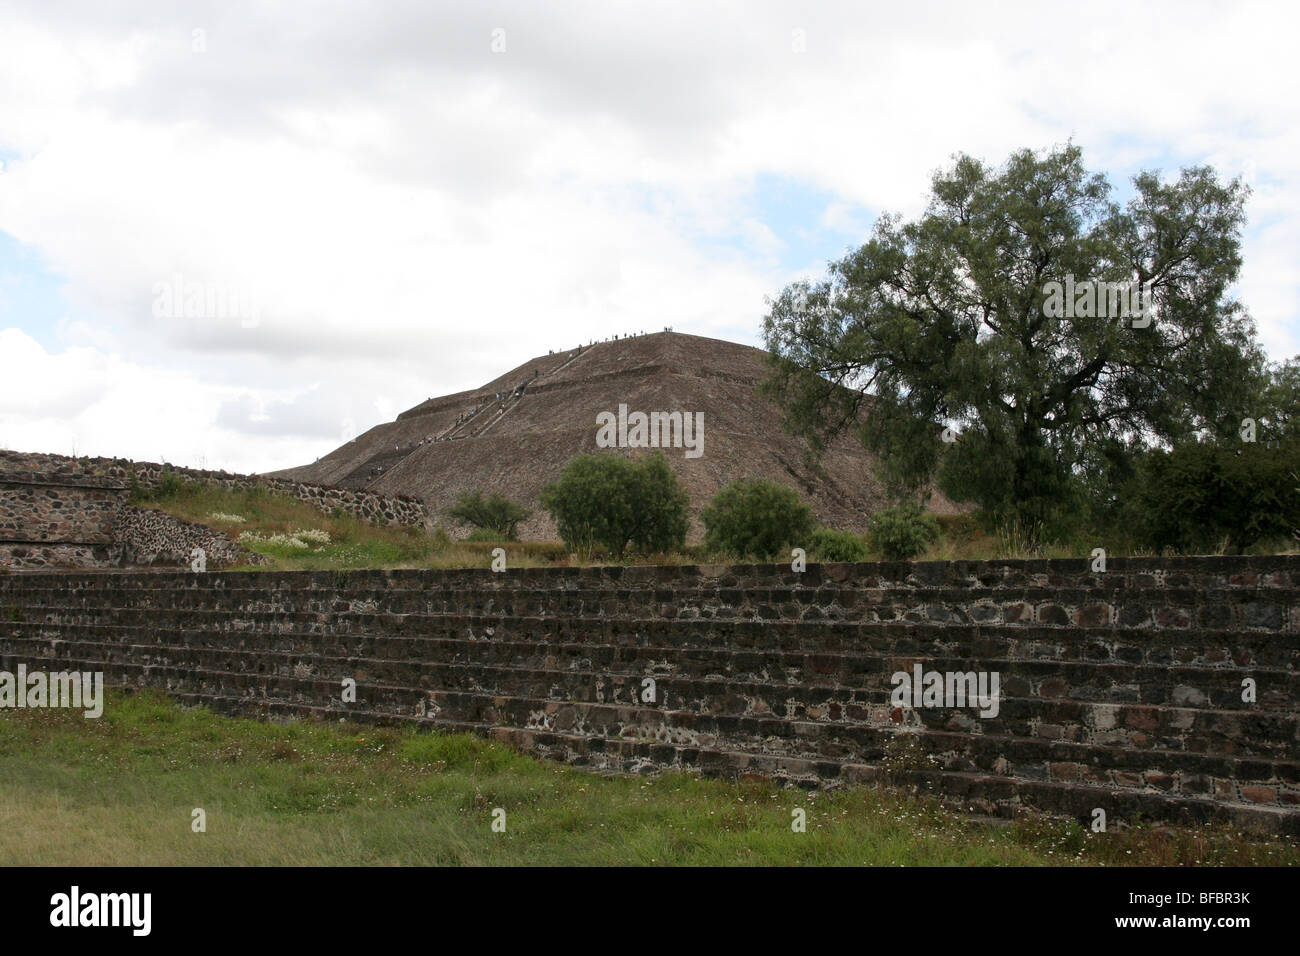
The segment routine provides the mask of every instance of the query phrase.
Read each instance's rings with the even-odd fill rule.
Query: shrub
[[[703,511],[701,517],[706,529],[705,545],[708,550],[725,552],[741,558],[750,557],[766,560],[774,558],[783,550],[811,539],[815,524],[811,508],[802,502],[794,490],[764,479],[731,482],[717,493],[710,506]]]
[[[683,547],[688,524],[689,499],[660,451],[653,455],[636,461],[615,453],[581,455],[567,463],[559,479],[542,489],[541,502],[556,522],[562,541],[571,549],[585,553],[597,546],[605,547],[618,560],[630,545],[647,552],[671,551]]]
[[[910,503],[878,511],[871,519],[870,531],[873,544],[887,560],[909,560],[922,552],[940,536],[939,524],[933,516],[925,514],[920,504]]]
[[[448,510],[448,515],[473,525],[476,531],[487,531],[493,534],[492,538],[475,538],[471,540],[515,540],[517,536],[517,524],[532,515],[529,510],[495,493],[484,497],[480,490],[460,495],[453,507]]]
[[[1167,548],[1185,552],[1214,552],[1225,541],[1237,554],[1259,541],[1289,535],[1300,521],[1300,498],[1295,491],[1292,475],[1300,466],[1300,440],[1280,444],[1248,443],[1221,445],[1210,443],[1184,443],[1170,452],[1159,450],[1146,453],[1126,491],[1127,523],[1142,544],[1160,552]]]
[[[162,471],[159,472],[159,477],[148,496],[157,501],[165,501],[169,498],[175,498],[185,490],[186,480],[166,466],[162,466]]]
[[[840,531],[829,528],[819,528],[812,534],[810,554],[814,560],[829,562],[860,562],[867,559],[869,550],[866,542],[859,536],[850,532]]]
[[[480,527],[476,527],[462,540],[473,542],[497,542],[502,540],[506,540],[500,533],[490,528]]]

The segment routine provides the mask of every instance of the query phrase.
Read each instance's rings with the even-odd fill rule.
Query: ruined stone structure
[[[556,526],[540,504],[540,492],[574,456],[585,453],[646,455],[651,448],[615,447],[603,450],[598,441],[598,416],[617,414],[621,405],[633,412],[703,416],[702,455],[690,458],[683,446],[662,449],[690,499],[691,525],[687,542],[698,542],[704,535],[699,513],[725,484],[736,479],[765,478],[796,489],[825,526],[861,533],[885,497],[874,473],[874,461],[855,436],[843,435],[828,445],[819,474],[804,464],[805,443],[782,430],[779,407],[758,393],[759,383],[768,375],[765,351],[702,336],[663,332],[598,343],[532,359],[477,389],[430,399],[375,427],[311,464],[275,473],[284,478],[422,497],[432,522],[453,525],[446,512],[463,492],[498,493],[531,509],[534,514],[518,526],[521,538],[556,540]],[[960,510],[938,493],[928,503],[933,512]]]
[[[264,556],[241,547],[225,533],[203,525],[185,521],[157,510],[127,507],[120,512],[114,527],[115,544],[120,550],[117,560],[123,566],[190,565],[193,551],[197,549],[203,552],[205,565],[213,569],[241,565],[270,563]]]
[[[117,556],[113,531],[118,517],[125,505],[128,486],[121,478],[85,473],[60,473],[53,470],[0,469],[0,567],[94,567],[113,563]]]
[[[1264,831],[1300,836],[1300,557],[1113,559],[1101,574],[1081,560],[812,565],[798,574],[787,565],[438,571],[0,574],[0,669],[104,670],[109,685],[161,688],[180,700],[238,714],[390,722],[487,735],[540,755],[605,770],[639,772],[670,768],[774,778],[808,786],[881,781],[917,788],[961,808],[1008,815],[1027,806],[1088,821],[1101,808],[1112,825],[1135,819],[1224,820]],[[999,674],[997,715],[982,717],[973,707],[897,705],[892,674],[924,670]],[[340,699],[347,678],[357,681],[356,703]]]
[[[190,549],[203,546],[217,566],[224,563],[257,563],[257,557],[240,550],[222,533],[154,512],[129,507],[131,487],[154,488],[166,468],[185,478],[232,488],[264,487],[290,495],[328,513],[337,508],[370,521],[422,527],[425,523],[424,505],[418,498],[336,488],[275,478],[190,469],[118,459],[78,458],[0,450],[0,568],[94,568],[129,563],[186,563]]]

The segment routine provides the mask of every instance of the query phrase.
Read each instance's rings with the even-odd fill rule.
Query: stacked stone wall
[[[0,450],[0,568],[91,568],[115,565],[134,554],[151,552],[138,539],[144,519],[131,513],[130,500],[133,491],[155,489],[167,470],[184,479],[236,490],[267,488],[308,503],[327,515],[338,510],[373,523],[425,527],[425,507],[419,498],[329,487],[277,478],[193,469],[123,459],[81,458]],[[175,524],[167,534],[175,539],[194,537],[198,532],[181,532]],[[175,550],[160,546],[150,564]],[[159,519],[150,519],[156,535],[161,533]],[[218,543],[217,551],[223,554],[228,550]]]
[[[199,524],[185,521],[157,510],[127,507],[120,516],[116,528],[116,541],[121,550],[120,563],[132,566],[173,565],[193,565],[196,550],[202,552],[202,564],[209,571],[236,565],[262,564],[269,562],[264,556],[247,550],[221,531]]]
[[[104,575],[0,574],[0,668],[100,669],[115,686],[157,687],[182,700],[231,713],[397,723],[482,734],[542,756],[608,771],[647,772],[675,767],[710,774],[773,778],[806,787],[881,782],[926,792],[968,810],[1009,815],[1030,807],[1090,822],[1099,808],[1113,825],[1138,819],[1220,820],[1262,831],[1300,834],[1300,556],[1257,558],[1112,559],[1104,573],[1081,561],[810,565],[802,574],[780,565],[439,571],[144,573]],[[922,671],[999,675],[996,714],[951,702],[897,701],[894,676]],[[356,703],[342,701],[343,682],[356,680]]]

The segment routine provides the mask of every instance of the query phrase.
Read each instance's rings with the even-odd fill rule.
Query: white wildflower
[[[327,531],[311,529],[298,529],[288,534],[278,533],[263,535],[251,531],[241,534],[239,540],[241,544],[252,545],[260,544],[300,550],[312,550],[313,545],[324,545],[330,543],[330,537]]]

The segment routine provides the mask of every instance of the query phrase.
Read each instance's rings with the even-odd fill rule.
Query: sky
[[[305,463],[426,398],[478,386],[534,356],[618,333],[672,329],[760,346],[765,299],[865,242],[878,215],[922,213],[932,176],[963,152],[999,166],[1012,151],[1076,143],[1123,200],[1134,173],[1206,164],[1252,185],[1238,296],[1274,361],[1300,354],[1300,77],[1291,48],[1300,16],[1294,3],[902,3],[336,2],[7,2],[0,6],[0,448],[109,456],[256,473]]]

